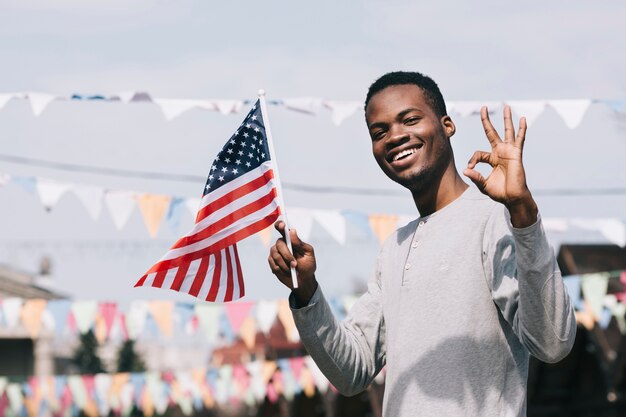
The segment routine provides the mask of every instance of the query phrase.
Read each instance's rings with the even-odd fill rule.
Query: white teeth
[[[393,161],[395,161],[399,160],[399,159],[412,154],[416,152],[416,149],[412,148],[413,149],[409,149],[402,151],[395,156],[394,155]]]

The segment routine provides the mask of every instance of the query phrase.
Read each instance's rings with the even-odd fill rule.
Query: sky
[[[212,2],[188,0],[56,0],[23,0],[19,2],[0,1],[0,50],[3,54],[0,92],[35,91],[63,95],[147,91],[154,97],[253,99],[259,87],[267,90],[268,98],[315,97],[339,100],[362,100],[371,81],[391,70],[418,70],[435,78],[447,100],[484,101],[562,99],[626,99],[626,61],[622,52],[626,44],[626,5],[619,2],[590,3],[585,1],[512,3],[492,1],[459,2],[357,1],[286,2]],[[240,122],[245,111],[231,115],[195,110],[169,122],[152,103],[54,102],[37,118],[24,100],[13,100],[0,111],[0,154],[91,166],[204,176],[213,157]],[[163,226],[155,239],[149,237],[136,210],[124,230],[116,230],[107,212],[94,222],[72,195],[65,196],[51,212],[45,212],[36,196],[10,184],[0,188],[0,262],[28,272],[36,272],[41,256],[52,258],[54,285],[75,298],[129,301],[135,298],[168,298],[193,302],[193,298],[165,291],[131,288],[134,283],[192,223],[187,217],[176,231]],[[388,190],[392,195],[324,194],[285,190],[286,206],[418,216],[410,196],[380,172],[372,157],[362,113],[355,114],[338,127],[332,124],[328,110],[313,116],[271,106],[269,111],[283,181],[295,184]],[[572,218],[625,217],[626,195],[546,196],[545,190],[623,187],[626,183],[626,119],[601,104],[592,104],[579,127],[569,130],[552,109],[547,109],[528,130],[525,157],[529,185],[536,193],[542,216]],[[328,295],[346,295],[370,277],[378,246],[376,239],[353,226],[348,231],[348,243],[343,247],[317,226],[310,237],[318,256],[318,278]],[[0,161],[0,172],[13,175],[36,176],[84,184],[189,197],[199,196],[202,184],[82,174]],[[266,265],[267,249],[254,237],[242,243],[241,250],[250,299],[285,297],[289,293],[270,274]],[[488,148],[478,117],[456,118],[457,130],[453,143],[458,167],[476,150]],[[497,128],[502,126],[499,112],[493,116]]]

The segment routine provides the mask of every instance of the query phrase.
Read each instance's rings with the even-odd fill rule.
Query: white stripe
[[[151,287],[153,283],[157,273],[155,271],[154,273],[148,274],[148,275],[142,286],[147,287]]]
[[[167,273],[164,279],[163,284],[161,287],[162,288],[170,289],[176,274],[179,268],[175,267],[176,268],[170,268]]]
[[[242,297],[242,289],[239,285],[239,278],[237,266],[237,262],[236,255],[234,250],[234,246],[231,245],[228,249],[231,254],[231,262],[233,273],[233,283],[234,287],[233,292],[233,301]]]
[[[200,265],[201,259],[196,259],[190,263],[187,273],[180,289],[181,292],[189,293],[189,291],[192,285]]]
[[[215,255],[209,255],[209,265],[207,271],[206,277],[198,294],[197,298],[202,300],[206,300],[211,287],[212,283],[213,272],[215,268]]]
[[[227,275],[226,254],[224,249],[219,252],[216,256],[220,256],[222,260],[221,274],[220,275],[219,289],[217,294],[216,301],[223,302],[225,297],[227,285]]]
[[[266,161],[258,167],[239,177],[229,182],[227,186],[223,186],[203,196],[200,205],[200,209],[205,207],[209,203],[218,199],[233,190],[261,176],[266,172],[272,169],[271,163],[270,161]]]
[[[195,224],[190,234],[194,234],[202,230],[225,217],[235,211],[267,195],[272,188],[276,188],[272,180],[265,185],[233,201],[221,208],[213,212],[199,222]]]
[[[207,247],[243,229],[269,215],[278,207],[277,201],[273,200],[270,204],[257,211],[245,217],[228,227],[215,234],[195,243],[186,246],[181,248],[172,249],[165,254],[161,261],[174,259],[188,253],[197,251]]]

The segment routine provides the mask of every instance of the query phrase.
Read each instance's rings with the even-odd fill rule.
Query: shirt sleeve
[[[483,261],[487,279],[491,289],[493,300],[521,342],[532,355],[545,362],[552,363],[560,361],[570,352],[574,342],[576,330],[576,322],[572,305],[559,270],[554,253],[547,240],[540,216],[535,224],[521,229],[514,228],[511,224],[508,212],[504,206],[498,205],[491,214],[486,226],[483,248]]]
[[[334,386],[344,395],[354,395],[366,389],[385,364],[385,328],[381,302],[381,289],[378,265],[376,275],[368,284],[368,291],[354,304],[345,320],[339,323],[334,316],[319,286],[307,306],[296,308],[293,293],[290,297],[290,304],[295,322],[302,341],[319,368]]]

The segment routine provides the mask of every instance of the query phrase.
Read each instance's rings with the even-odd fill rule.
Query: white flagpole
[[[279,173],[277,160],[273,144],[273,141],[271,133],[269,119],[266,107],[265,98],[265,91],[261,89],[258,93],[265,130],[267,138],[270,157],[273,162],[273,169],[276,182],[277,194],[281,211],[281,217],[285,224],[285,239],[289,250],[293,254],[292,245],[290,235],[290,230],[287,219],[286,210],[283,198],[282,185]],[[292,288],[298,288],[298,282],[295,268],[291,267]]]

